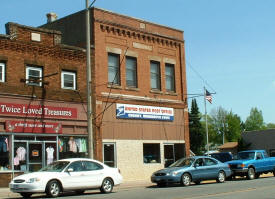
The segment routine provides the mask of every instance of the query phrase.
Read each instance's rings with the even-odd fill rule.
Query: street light
[[[96,0],[94,0],[89,6],[89,0],[86,0],[86,59],[87,87],[87,115],[88,135],[88,156],[91,158],[93,158],[94,150],[93,133],[92,120],[92,107],[91,88],[91,65],[90,46],[90,15],[89,11],[90,7],[94,4]]]

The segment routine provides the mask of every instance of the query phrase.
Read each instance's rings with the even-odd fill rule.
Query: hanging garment
[[[77,152],[77,146],[75,140],[72,138],[70,138],[69,142],[68,140],[69,147],[69,151],[71,151],[75,153]]]
[[[24,147],[19,147],[16,151],[17,155],[19,159],[19,161],[24,161],[25,160],[26,150]]]
[[[47,147],[46,149],[47,153],[47,164],[49,164],[53,162],[54,156],[54,148],[50,146],[51,147]]]

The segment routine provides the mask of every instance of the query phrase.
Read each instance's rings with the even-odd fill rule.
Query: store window
[[[118,54],[108,53],[108,83],[112,85],[120,85],[120,69],[119,56]]]
[[[126,84],[128,87],[132,87],[137,88],[137,59],[134,57],[128,57],[127,55],[126,60]]]
[[[5,82],[5,63],[1,62],[0,63],[0,82]]]
[[[165,70],[166,86],[166,91],[175,92],[175,80],[174,65],[172,64],[165,64]]]
[[[150,144],[152,143],[144,143],[143,146],[143,155],[144,163],[160,163],[160,144],[154,143]]]
[[[185,144],[177,143],[175,144],[164,144],[164,166],[167,167],[171,164],[178,160],[179,159],[185,157]]]
[[[61,78],[61,85],[62,89],[67,89],[76,90],[76,73],[74,72],[62,71]]]
[[[0,169],[1,171],[5,170],[9,170],[11,169],[10,154],[11,149],[10,151],[9,137],[8,136],[4,136],[0,135]]]
[[[81,137],[68,136],[66,137],[59,137],[58,141],[59,153],[59,159],[69,158],[86,157],[88,156],[88,151],[87,138]]]
[[[27,66],[26,71],[26,84],[34,86],[42,86],[42,68],[38,67],[33,67]]]
[[[155,61],[151,61],[150,63],[150,67],[151,81],[151,89],[158,90],[162,89],[161,88],[160,79],[160,63]]]
[[[14,160],[13,158],[14,170],[28,171],[27,170],[27,161],[26,163],[27,157],[27,143],[25,142],[15,142],[14,145]]]

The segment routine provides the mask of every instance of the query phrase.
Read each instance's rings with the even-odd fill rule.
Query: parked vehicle
[[[172,164],[168,167],[164,169],[154,172],[151,177],[151,181],[154,183],[157,183],[157,186],[164,186],[168,183],[180,183],[185,186],[187,186],[191,184],[192,181],[199,185],[201,181],[205,180],[216,179],[216,181],[221,183],[225,181],[225,179],[231,175],[231,171],[228,164],[223,163],[213,158],[206,156],[192,156],[192,157],[180,159]]]
[[[233,155],[229,152],[220,152],[216,153],[210,153],[209,156],[214,158],[224,163],[225,162],[231,161],[233,159]]]
[[[90,159],[84,158],[70,158],[56,161],[37,172],[30,173],[21,175],[16,177],[10,182],[9,186],[11,191],[18,193],[25,197],[29,198],[34,193],[39,193],[44,192],[50,197],[58,197],[61,192],[70,191],[74,191],[78,194],[82,194],[86,190],[99,188],[102,193],[108,193],[112,192],[113,186],[120,184],[122,181],[122,177],[119,172],[118,168],[112,168],[98,161]]]
[[[265,150],[249,150],[247,151],[243,151],[239,152],[237,156],[237,160],[234,160],[227,162],[230,166],[230,167],[233,172],[233,176],[245,176],[248,178],[247,179],[251,180],[255,178],[259,178],[260,175],[264,173],[273,172],[273,173],[275,177],[275,157],[269,157]]]

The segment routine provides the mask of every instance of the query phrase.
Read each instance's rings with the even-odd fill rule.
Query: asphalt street
[[[115,188],[113,193],[109,194],[101,194],[98,190],[85,192],[85,194],[81,195],[75,195],[72,193],[68,193],[61,196],[60,199],[72,199],[70,198],[79,199],[85,198],[98,199],[157,199],[221,199],[233,199],[275,199],[275,177],[269,175],[253,180],[247,180],[243,178],[239,178],[232,181],[228,181],[224,183],[217,183],[214,181],[209,181],[205,182],[200,185],[192,185],[188,187],[184,187],[179,185],[172,185],[163,188],[159,188],[153,184],[149,183],[131,184],[125,185]],[[19,194],[12,194],[0,198],[20,198]],[[32,199],[33,198],[48,198],[44,195],[33,195]],[[0,193],[0,195],[4,193]]]

